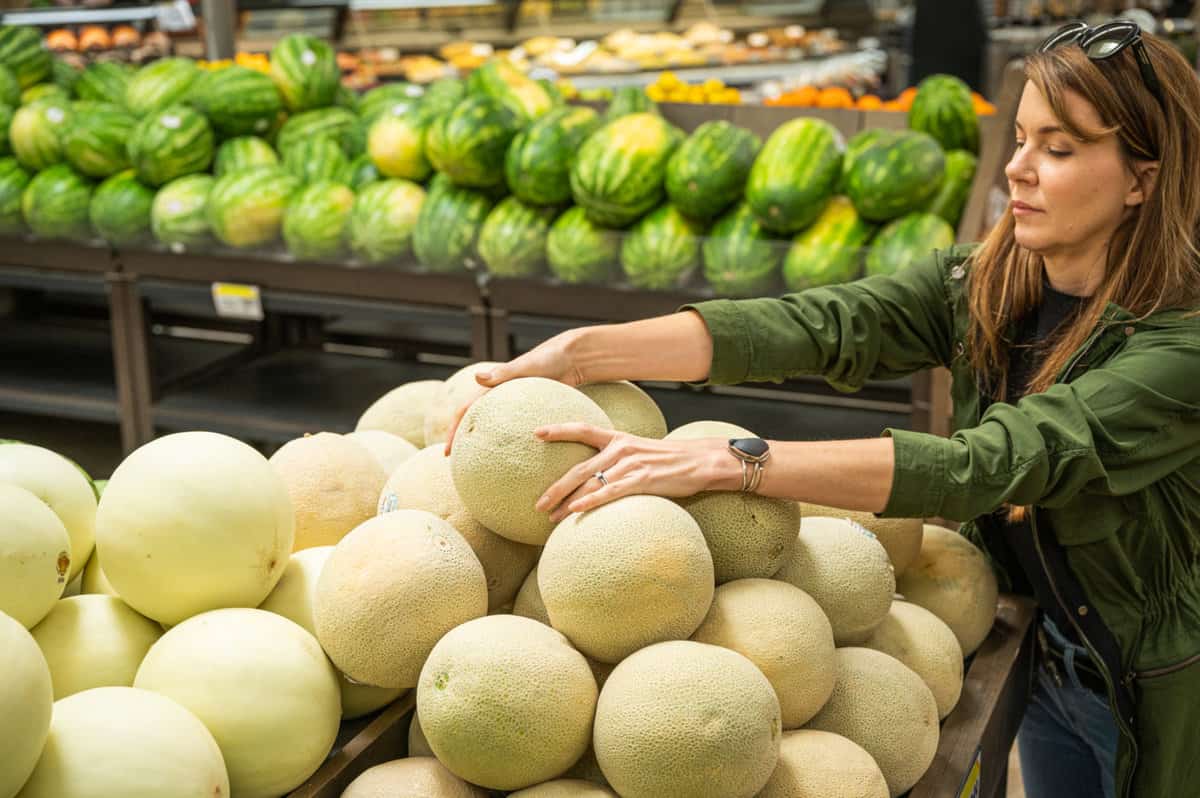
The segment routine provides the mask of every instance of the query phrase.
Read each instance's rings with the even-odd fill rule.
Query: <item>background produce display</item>
[[[106,480],[94,482],[64,455],[15,441],[0,442],[0,496],[10,512],[0,550],[0,743],[0,797],[284,796],[320,768],[342,720],[376,711],[411,692],[416,696],[407,757],[366,770],[342,793],[345,798],[383,795],[774,798],[846,796],[899,798],[921,779],[937,750],[940,723],[958,704],[965,662],[993,626],[997,586],[983,555],[957,533],[934,525],[717,491],[679,501],[635,495],[553,524],[531,507],[538,494],[595,451],[580,444],[541,441],[533,431],[547,422],[580,421],[653,437],[699,438],[751,433],[721,421],[698,421],[670,430],[656,402],[631,382],[574,387],[538,378],[515,380],[491,391],[470,407],[449,457],[440,442],[444,414],[482,363],[448,379],[399,385],[365,409],[354,433],[308,435],[285,444],[270,459],[234,438],[202,431],[166,435],[132,452]]]

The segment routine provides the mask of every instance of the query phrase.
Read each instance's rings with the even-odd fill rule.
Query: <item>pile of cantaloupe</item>
[[[270,458],[229,437],[200,431],[165,436],[131,453],[100,490],[67,458],[33,445],[0,443],[0,798],[263,798],[286,795],[319,769],[335,742],[340,720],[373,712],[415,689],[408,756],[362,772],[343,798],[600,798],[896,798],[917,783],[934,758],[941,720],[954,708],[963,684],[963,658],[981,644],[996,614],[996,584],[981,553],[955,532],[937,527],[738,493],[710,493],[680,500],[633,495],[554,524],[533,505],[550,484],[595,453],[584,444],[540,441],[533,431],[544,424],[579,421],[645,436],[687,439],[751,434],[721,421],[696,422],[671,431],[651,397],[629,382],[574,388],[538,377],[511,381],[487,393],[464,416],[449,458],[443,448],[454,408],[471,394],[477,363],[448,379],[402,385],[367,408],[353,434],[318,433],[288,442]]]

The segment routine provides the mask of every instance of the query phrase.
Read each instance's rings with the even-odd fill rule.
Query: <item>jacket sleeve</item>
[[[777,298],[711,301],[684,306],[701,314],[713,338],[714,351],[708,384],[777,381],[801,374],[822,374],[832,386],[844,391],[858,391],[869,379],[891,379],[950,362],[953,324],[945,288],[943,256],[934,255],[895,275],[870,277],[849,284],[813,289]]]
[[[883,515],[895,517],[943,517],[964,522],[1008,503],[1057,509],[1083,492],[1112,497],[1131,495],[1200,458],[1200,338],[1196,328],[1185,331],[1150,330],[1137,333],[1115,357],[1067,384],[1056,384],[1043,393],[1027,396],[1015,405],[994,403],[975,427],[964,429],[949,438],[901,430],[886,431],[895,441],[896,460],[892,492]]]

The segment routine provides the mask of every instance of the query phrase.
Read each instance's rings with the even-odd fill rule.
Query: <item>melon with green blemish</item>
[[[456,776],[432,756],[416,756],[410,752],[409,756],[374,766],[364,771],[351,782],[341,794],[341,798],[485,798],[485,792]]]
[[[918,605],[903,601],[895,601],[885,619],[862,646],[891,655],[914,671],[926,684],[934,695],[940,720],[946,718],[958,702],[963,684],[963,655],[962,650],[952,630],[931,612]]]
[[[41,650],[23,624],[0,610],[0,672],[5,675],[0,681],[0,716],[5,720],[0,726],[0,748],[5,754],[0,760],[0,795],[9,797],[17,795],[39,761],[50,727],[54,701],[50,672]]]
[[[840,735],[829,732],[804,729],[785,732],[780,747],[780,760],[770,780],[756,798],[889,798],[887,782],[873,757],[857,744]]]
[[[641,388],[629,381],[616,381],[583,385],[579,389],[596,403],[608,416],[616,430],[640,437],[661,439],[666,436],[668,430],[665,417],[655,401]]]
[[[12,484],[0,483],[0,507],[4,507],[4,532],[0,539],[0,611],[19,622],[26,628],[32,628],[51,612],[66,588],[67,574],[71,564],[71,541],[61,520],[47,504],[25,488]]]
[[[387,431],[404,438],[417,447],[427,446],[424,429],[425,419],[430,410],[437,406],[444,384],[442,380],[420,380],[404,384],[385,394],[374,402],[365,410],[356,423],[356,431],[371,430]]]
[[[799,506],[803,517],[828,517],[845,519],[866,529],[874,534],[886,551],[897,577],[903,574],[920,552],[923,536],[923,522],[919,519],[879,518],[872,512],[846,510],[820,505],[801,502]]]

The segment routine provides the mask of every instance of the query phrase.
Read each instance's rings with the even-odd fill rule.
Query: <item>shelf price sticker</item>
[[[959,798],[980,798],[981,794],[982,786],[980,778],[981,770],[982,746],[976,749],[973,763],[969,770],[959,794]]]
[[[155,7],[157,22],[160,29],[167,32],[182,32],[191,31],[196,28],[196,19],[189,3],[185,0],[173,0],[169,2],[160,2]]]
[[[259,286],[235,283],[213,282],[212,287],[212,295],[215,310],[219,317],[244,320],[261,321],[264,316]]]

